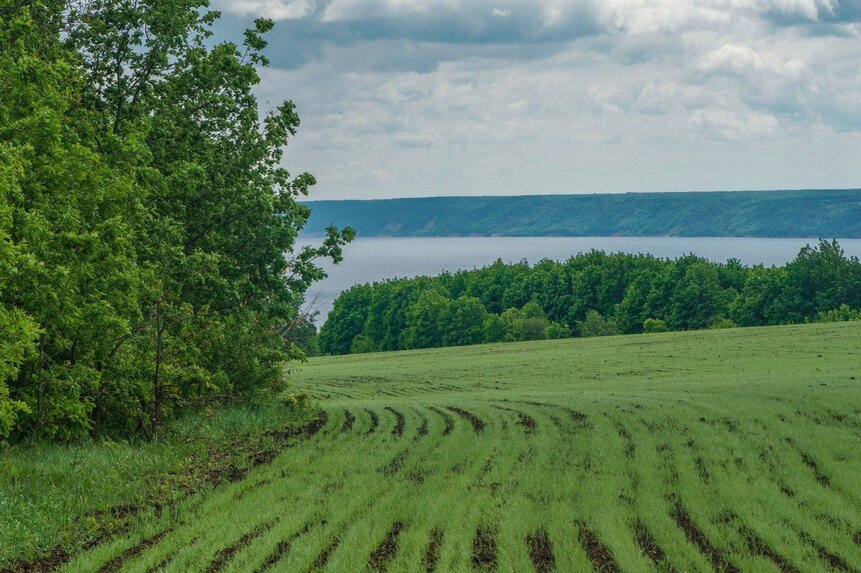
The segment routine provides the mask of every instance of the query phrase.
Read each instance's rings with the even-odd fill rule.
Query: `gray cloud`
[[[548,23],[540,5],[531,3],[496,3],[470,2],[460,6],[444,3],[431,9],[416,11],[399,8],[398,3],[376,2],[354,3],[333,1],[325,2],[252,2],[223,0],[214,4],[223,10],[228,23],[222,28],[232,28],[250,22],[251,17],[262,15],[278,19],[278,30],[270,39],[270,55],[273,65],[287,69],[295,69],[320,58],[326,45],[349,47],[357,51],[352,64],[367,68],[400,70],[411,69],[427,71],[442,61],[471,57],[507,59],[530,59],[558,52],[572,39],[602,34],[606,31],[595,19],[595,14],[584,6],[570,10],[554,21]],[[421,54],[413,50],[382,51],[377,53],[363,48],[365,44],[382,42],[392,40],[423,44]],[[307,10],[290,9],[302,4]]]
[[[260,97],[268,101],[293,98],[304,121],[300,135],[288,154],[288,167],[313,171],[320,181],[317,197],[422,195],[464,193],[574,192],[858,186],[861,178],[861,23],[861,0],[564,0],[526,1],[404,0],[223,0],[215,6],[226,11],[221,30],[232,35],[257,14],[278,19],[268,51],[273,67],[261,71]]]

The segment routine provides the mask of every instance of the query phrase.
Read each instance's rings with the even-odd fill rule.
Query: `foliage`
[[[421,294],[414,304],[410,306],[407,312],[408,325],[405,336],[404,348],[425,348],[433,346],[438,341],[442,341],[444,329],[448,326],[446,322],[450,300],[435,290],[427,290]]]
[[[310,210],[297,201],[315,181],[308,173],[292,177],[280,166],[284,147],[300,123],[290,101],[261,116],[252,89],[259,81],[256,68],[265,64],[263,35],[273,24],[258,19],[241,46],[209,37],[218,13],[208,12],[204,0],[134,1],[125,0],[0,2],[0,196],[0,438],[37,436],[67,440],[98,432],[142,433],[154,437],[166,420],[185,407],[220,394],[251,394],[281,385],[280,363],[301,358],[312,346],[292,332],[308,328],[300,309],[307,286],[325,275],[314,261],[322,256],[340,260],[341,248],[354,232],[331,228],[319,247],[308,247],[288,257]]]
[[[675,330],[696,329],[706,328],[712,324],[722,309],[724,293],[719,284],[717,271],[715,266],[704,261],[698,261],[685,269],[684,274],[674,288],[669,301],[670,308],[668,324]]]
[[[547,325],[546,332],[546,339],[558,339],[569,338],[572,334],[570,329],[564,324],[557,322],[551,322]]]
[[[585,319],[576,323],[578,334],[583,337],[606,336],[620,334],[620,330],[613,320],[604,318],[600,313],[594,310],[587,311]]]
[[[335,301],[326,322],[320,330],[319,343],[322,351],[331,354],[345,354],[349,353],[353,340],[362,333],[369,314],[369,309],[373,288],[368,285],[356,285],[340,293]]]
[[[357,354],[373,352],[378,350],[373,341],[369,337],[359,333],[353,340],[351,344],[350,351],[351,354]]]
[[[847,304],[843,304],[838,308],[823,312],[817,313],[809,322],[823,323],[832,322],[837,322],[856,321],[861,320],[861,309],[852,309]]]
[[[355,286],[340,295],[320,334],[320,351],[327,354],[348,353],[356,336],[368,337],[361,347],[390,350],[568,337],[572,335],[585,336],[799,323],[848,317],[861,307],[861,264],[855,257],[846,257],[836,241],[821,240],[817,245],[803,248],[797,257],[783,267],[745,266],[735,259],[720,264],[690,254],[673,260],[624,253],[608,254],[597,251],[579,254],[564,262],[542,261],[532,266],[522,262],[507,265],[499,261],[486,268],[439,275]]]
[[[713,329],[722,329],[735,328],[739,326],[736,323],[730,319],[723,317],[721,317],[714,322],[711,327]]]
[[[655,333],[666,332],[669,330],[666,322],[660,319],[648,318],[643,322],[643,333]]]

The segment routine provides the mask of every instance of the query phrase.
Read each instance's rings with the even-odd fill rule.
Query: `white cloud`
[[[677,30],[690,24],[728,23],[743,18],[755,18],[765,15],[792,17],[815,21],[835,14],[840,6],[838,0],[561,0],[508,0],[499,6],[499,0],[215,0],[216,5],[227,11],[243,15],[260,15],[278,19],[292,19],[309,15],[318,7],[322,8],[322,20],[328,22],[345,22],[378,18],[408,17],[418,15],[438,15],[442,13],[469,13],[476,10],[498,18],[511,16],[514,8],[524,11],[538,10],[542,13],[544,25],[550,26],[585,13],[594,13],[602,23],[611,29],[625,29],[635,33],[652,33],[664,30]]]
[[[688,121],[691,128],[698,134],[705,134],[714,138],[732,141],[739,141],[761,139],[773,135],[779,131],[780,127],[779,121],[773,116],[769,114],[746,109],[729,110],[725,109],[696,109],[690,115]]]
[[[288,165],[314,172],[322,182],[317,197],[447,194],[857,186],[861,180],[861,41],[858,21],[836,21],[842,7],[832,0],[545,0],[539,2],[440,0],[334,0],[324,8],[305,3],[294,13],[313,16],[349,33],[335,41],[322,41],[314,61],[292,70],[262,69],[261,97],[274,101],[288,97],[296,102],[303,121],[299,137],[288,153]],[[559,32],[580,18],[591,18],[603,31],[586,34]],[[520,36],[493,35],[514,22],[518,31],[530,16],[538,27]],[[392,33],[393,18],[407,18],[409,25]],[[270,7],[289,6],[286,2],[256,2]],[[352,29],[352,21],[373,28]],[[440,34],[426,32],[437,25]]]
[[[215,5],[222,7],[230,12],[244,16],[260,16],[277,20],[285,20],[303,18],[311,13],[314,6],[310,0],[222,0]]]
[[[413,16],[423,14],[431,14],[442,9],[457,10],[461,3],[457,0],[333,0],[326,5],[322,18],[323,22],[361,20],[369,18],[380,18],[398,16]]]
[[[768,73],[790,78],[801,78],[809,69],[801,57],[779,53],[761,53],[747,46],[727,43],[705,55],[700,64],[701,69],[710,72],[717,72],[733,74]]]

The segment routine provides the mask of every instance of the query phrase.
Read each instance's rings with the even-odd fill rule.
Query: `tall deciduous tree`
[[[310,213],[298,200],[316,181],[307,173],[293,177],[280,166],[285,146],[300,124],[294,105],[288,101],[261,115],[252,89],[260,81],[256,70],[265,64],[263,35],[274,25],[258,19],[240,44],[212,42],[210,28],[219,14],[207,11],[204,0],[36,0],[28,2],[0,1],[0,84],[0,193],[5,201],[0,208],[0,341],[0,438],[13,432],[70,438],[85,431],[109,429],[155,433],[177,407],[215,395],[257,392],[280,384],[280,362],[304,356],[288,332],[308,324],[299,309],[308,286],[325,275],[315,263],[321,257],[341,258],[341,249],[354,233],[332,228],[320,246],[295,249],[297,235]]]

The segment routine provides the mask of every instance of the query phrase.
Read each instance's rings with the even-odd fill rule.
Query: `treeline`
[[[156,434],[164,421],[180,409],[218,397],[251,394],[280,384],[280,362],[303,357],[302,349],[291,341],[292,333],[306,322],[299,310],[306,287],[324,274],[313,262],[319,257],[340,257],[340,247],[353,233],[330,229],[322,245],[289,255],[310,211],[295,200],[315,182],[308,173],[293,177],[279,166],[283,148],[300,123],[289,101],[260,115],[252,89],[259,81],[256,68],[265,64],[263,35],[273,22],[259,19],[240,44],[213,41],[210,28],[219,14],[207,11],[204,0],[0,1],[0,331],[0,441],[30,436],[69,439],[95,432]]]
[[[580,254],[564,262],[545,260],[531,266],[526,263],[505,264],[500,261],[483,269],[355,286],[341,293],[320,332],[319,345],[322,353],[339,354],[474,344],[479,343],[664,331],[861,319],[861,264],[856,257],[846,257],[837,241],[820,241],[818,245],[803,247],[796,258],[782,267],[744,266],[736,259],[720,264],[691,254],[674,260],[643,255],[609,254],[598,251]]]

